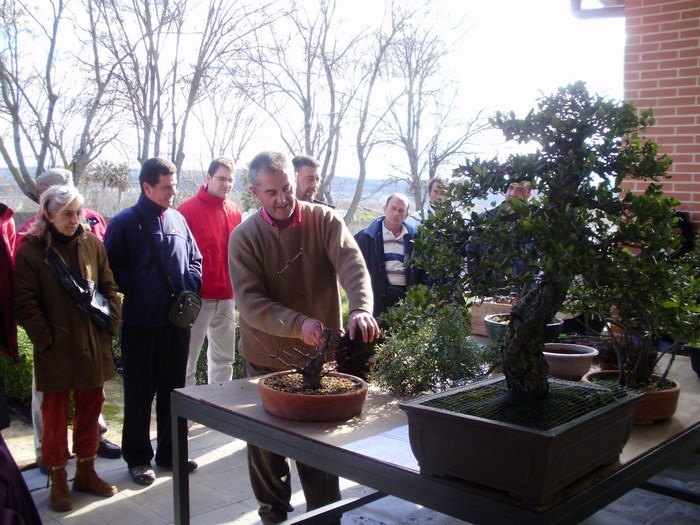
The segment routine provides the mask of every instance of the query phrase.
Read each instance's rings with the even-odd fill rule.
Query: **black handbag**
[[[141,228],[146,238],[160,276],[166,287],[170,292],[170,300],[171,302],[168,315],[168,319],[170,323],[178,327],[185,328],[191,328],[195,322],[201,309],[202,301],[197,293],[190,291],[182,291],[178,293],[175,292],[170,279],[166,271],[164,263],[158,252],[155,242],[146,227],[144,218],[139,209],[133,208],[138,218]]]
[[[88,314],[93,321],[101,328],[106,328],[110,320],[110,306],[109,302],[103,294],[96,289],[94,281],[87,279],[75,273],[65,262],[58,252],[50,248],[45,249],[45,260],[61,284],[73,299],[80,310]]]

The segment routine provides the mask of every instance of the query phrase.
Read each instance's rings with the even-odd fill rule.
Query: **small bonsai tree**
[[[438,285],[442,295],[463,302],[466,295],[487,296],[502,285],[518,291],[518,301],[511,313],[511,321],[502,347],[504,375],[510,391],[543,394],[548,392],[547,366],[543,356],[545,326],[568,299],[579,306],[595,300],[597,310],[624,294],[625,305],[644,306],[649,289],[635,288],[625,277],[631,268],[636,276],[646,274],[649,261],[668,259],[678,240],[673,224],[674,200],[664,197],[657,182],[665,177],[671,159],[658,153],[658,145],[639,134],[653,122],[650,110],[639,115],[632,104],[613,101],[589,94],[583,82],[571,84],[540,100],[537,107],[524,118],[499,113],[490,121],[511,141],[515,141],[530,152],[512,154],[504,160],[469,160],[455,171],[456,180],[449,186],[451,205],[445,203],[436,215],[428,220],[415,246],[416,260],[432,275],[444,276]],[[464,213],[478,200],[489,199],[494,194],[504,194],[511,182],[529,181],[535,196],[529,202],[517,201],[486,214]],[[626,178],[651,182],[643,194],[622,191],[621,184]],[[479,260],[467,273],[464,256],[469,243],[478,243]],[[511,270],[515,259],[527,269],[515,275]],[[676,278],[663,267],[664,284]],[[645,254],[639,259],[634,252]]]

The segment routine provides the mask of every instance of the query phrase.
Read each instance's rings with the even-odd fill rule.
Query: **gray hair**
[[[84,198],[74,186],[70,185],[51,185],[47,190],[42,193],[40,201],[40,209],[37,215],[37,219],[32,225],[28,233],[37,237],[43,238],[50,244],[50,239],[45,237],[48,226],[50,216],[54,216],[62,211],[72,203],[77,201],[80,208],[84,202]]]
[[[248,177],[249,183],[253,186],[258,187],[260,184],[259,174],[261,171],[266,172],[271,172],[280,171],[284,172],[287,166],[287,162],[285,157],[282,153],[270,151],[266,151],[256,155],[249,165]]]
[[[388,206],[389,202],[393,199],[395,198],[403,202],[406,206],[406,211],[408,212],[410,204],[408,198],[405,194],[401,193],[395,193],[391,195],[390,195],[387,199],[384,206]]]
[[[73,177],[72,172],[66,169],[58,168],[52,168],[45,171],[37,177],[35,183],[36,183],[37,191],[39,195],[43,194],[50,186],[61,185],[73,186]]]

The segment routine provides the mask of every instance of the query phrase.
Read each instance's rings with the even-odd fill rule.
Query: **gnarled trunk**
[[[544,337],[546,326],[555,315],[565,296],[571,279],[562,278],[535,283],[516,304],[511,311],[511,319],[504,343],[503,358],[503,368],[509,390],[515,392],[537,394],[546,394],[549,390],[547,375],[548,368],[543,354],[544,346]]]

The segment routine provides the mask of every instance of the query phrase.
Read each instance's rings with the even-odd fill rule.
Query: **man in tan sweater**
[[[352,336],[361,334],[364,342],[374,341],[380,335],[377,323],[372,315],[373,299],[370,278],[361,253],[351,233],[330,208],[296,200],[294,185],[286,172],[286,160],[281,153],[263,152],[254,158],[249,167],[250,192],[261,202],[261,209],[232,232],[229,245],[229,268],[240,314],[240,351],[245,363],[246,376],[251,377],[289,368],[289,364],[302,365],[322,341],[324,328],[341,329],[342,321],[339,284],[346,291],[349,303],[348,333]],[[260,505],[259,514],[264,525],[287,520],[287,513],[293,510],[290,504],[291,489],[289,465],[283,456],[249,445],[248,458],[252,488]],[[340,499],[338,477],[297,462],[297,467],[309,511]],[[340,523],[339,517],[327,523]]]

